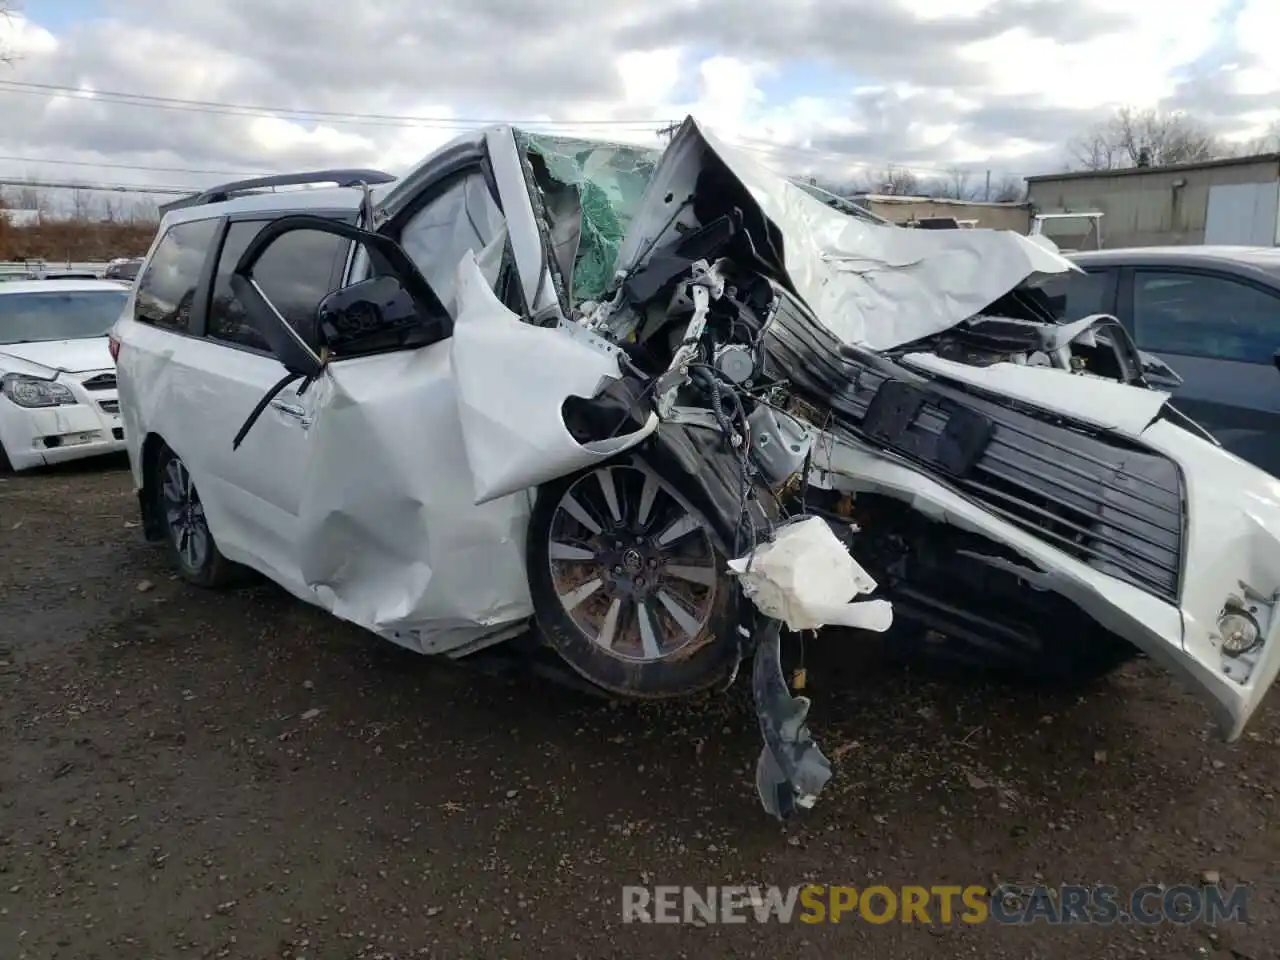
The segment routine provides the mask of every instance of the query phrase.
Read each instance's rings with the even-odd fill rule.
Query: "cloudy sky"
[[[1191,109],[1225,136],[1247,140],[1280,115],[1280,6],[1275,0],[596,0],[467,0],[458,3],[384,0],[355,4],[291,0],[0,0],[17,11],[0,24],[0,49],[12,57],[0,70],[0,177],[183,187],[213,183],[230,175],[347,165],[400,170],[459,131],[492,120],[513,120],[559,132],[654,142],[658,126],[692,113],[726,138],[795,171],[854,177],[892,163],[927,174],[960,165],[993,170],[993,177],[1020,176],[1061,167],[1063,143],[1119,104]]]

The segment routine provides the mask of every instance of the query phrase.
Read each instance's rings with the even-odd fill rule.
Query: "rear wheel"
[[[537,622],[550,646],[581,676],[610,692],[639,697],[679,696],[707,688],[729,678],[738,661],[738,646],[729,615],[735,585],[703,522],[673,488],[639,459],[593,468],[542,487],[531,517],[528,541],[529,578]]]
[[[218,588],[230,585],[238,579],[239,568],[221,554],[208,525],[203,505],[186,465],[174,451],[166,446],[159,450],[153,462],[152,486],[157,502],[157,514],[162,521],[168,551],[173,564],[182,578],[193,584],[209,588]]]

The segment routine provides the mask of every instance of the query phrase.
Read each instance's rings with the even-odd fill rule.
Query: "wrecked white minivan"
[[[210,587],[231,582],[240,566],[256,569],[301,598],[419,652],[462,657],[537,629],[539,638],[591,685],[625,696],[666,697],[727,685],[748,662],[765,746],[756,775],[763,805],[781,817],[813,802],[831,772],[804,725],[808,702],[788,691],[778,659],[785,632],[835,623],[885,632],[906,647],[923,635],[958,659],[1016,666],[1041,675],[1088,679],[1142,650],[1190,680],[1218,706],[1227,738],[1237,737],[1280,670],[1275,607],[1280,584],[1280,483],[1226,453],[1145,383],[1151,364],[1110,316],[1058,324],[1035,279],[1076,268],[1050,248],[1007,231],[906,231],[840,210],[721,143],[688,119],[665,152],[531,135],[503,126],[457,138],[400,181],[372,171],[339,171],[234,184],[171,205],[114,336],[121,408],[147,536],[165,542],[182,577]],[[321,180],[339,187],[267,193],[260,188]]]

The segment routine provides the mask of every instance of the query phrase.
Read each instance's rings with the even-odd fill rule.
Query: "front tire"
[[[736,587],[703,522],[683,498],[648,465],[639,458],[592,468],[545,485],[539,491],[528,529],[527,564],[535,618],[548,644],[581,676],[605,690],[630,697],[655,698],[689,695],[729,680],[738,664],[739,648],[730,614]]]
[[[239,568],[221,554],[208,524],[204,508],[186,465],[172,449],[162,445],[153,460],[151,481],[156,511],[164,530],[166,546],[171,562],[181,577],[188,582],[205,588],[216,589],[232,585],[238,580]]]

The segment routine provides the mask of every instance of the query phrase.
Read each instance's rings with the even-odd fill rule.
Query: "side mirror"
[[[337,347],[326,338],[331,330],[350,349],[354,339],[382,333],[403,333],[411,324],[421,328],[424,321],[439,323],[442,336],[451,333],[451,320],[439,299],[403,249],[391,239],[338,220],[311,215],[291,215],[270,222],[251,239],[232,272],[230,283],[233,293],[244,306],[250,322],[292,375],[315,379],[322,371],[321,346]],[[304,230],[333,234],[361,245],[366,251],[374,278],[328,294],[317,310],[315,326],[300,333],[285,321],[253,278],[253,269],[268,249],[285,234]],[[326,317],[331,325],[327,331],[324,326]]]
[[[381,345],[385,340],[395,344],[407,334],[420,328],[424,321],[413,298],[398,278],[393,276],[379,276],[361,281],[331,293],[322,300],[317,309],[316,326],[323,344],[340,356]]]

